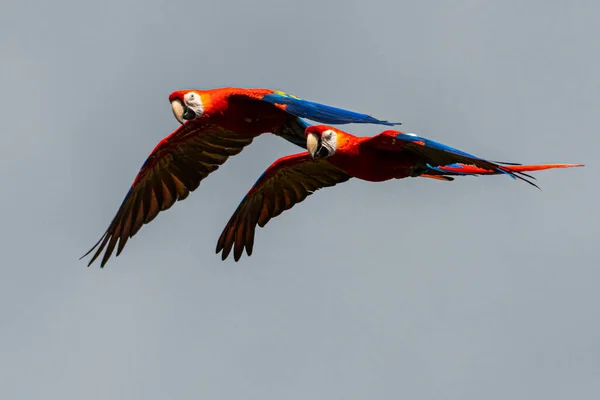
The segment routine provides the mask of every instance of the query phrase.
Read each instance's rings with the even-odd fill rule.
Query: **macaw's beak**
[[[317,134],[313,133],[309,133],[307,136],[307,144],[306,142],[308,152],[312,160],[314,160],[315,156],[318,152],[321,146],[321,140],[319,136]]]
[[[180,124],[184,124],[184,120],[193,120],[197,116],[195,112],[191,109],[182,103],[179,99],[174,99],[171,103],[173,113],[175,117]]]
[[[183,117],[185,112],[185,108],[183,104],[180,100],[176,99],[171,102],[172,110],[173,113],[175,117],[180,124],[184,124]]]
[[[184,106],[184,111],[182,117],[185,120],[191,120],[195,119],[197,115],[196,114],[192,109],[186,106]]]

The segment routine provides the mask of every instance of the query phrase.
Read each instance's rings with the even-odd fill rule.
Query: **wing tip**
[[[106,239],[108,235],[108,231],[107,230],[100,238],[88,251],[79,258],[79,260],[81,260],[86,257],[90,254],[100,245],[102,241]],[[94,255],[88,263],[86,267],[90,267],[91,265],[97,258],[100,254],[103,248],[104,248],[104,244],[103,244]]]
[[[381,120],[372,116],[368,115],[367,114],[367,118],[366,118],[362,121],[357,121],[359,122],[366,123],[370,123],[387,126],[396,126],[404,124],[401,122],[392,122],[385,120]]]

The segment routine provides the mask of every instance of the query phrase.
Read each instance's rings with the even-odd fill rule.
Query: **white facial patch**
[[[329,154],[327,155],[330,156],[334,154],[335,154],[337,147],[337,134],[335,131],[331,130],[327,130],[322,132],[321,139],[321,145],[327,149]]]
[[[197,117],[201,116],[204,112],[204,108],[201,99],[200,95],[194,92],[189,92],[184,95],[184,99],[185,105],[191,109],[195,113]]]

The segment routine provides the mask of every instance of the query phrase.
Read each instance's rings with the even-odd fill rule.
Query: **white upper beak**
[[[316,133],[309,133],[307,136],[307,149],[311,158],[314,159],[314,156],[318,149],[318,143],[319,139]]]
[[[181,101],[177,99],[176,99],[171,102],[171,104],[173,113],[175,117],[180,124],[184,123],[183,119],[184,107]]]

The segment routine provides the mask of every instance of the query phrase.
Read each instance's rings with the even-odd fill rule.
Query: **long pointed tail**
[[[585,164],[549,164],[527,165],[503,165],[502,167],[503,171],[483,169],[475,166],[456,163],[449,165],[432,168],[426,173],[420,176],[422,177],[447,181],[453,181],[455,176],[470,176],[506,174],[508,172],[518,173],[533,179],[536,178],[524,173],[526,172],[559,168],[583,167]],[[539,188],[538,186],[529,181],[526,181],[534,186]]]
[[[475,166],[460,164],[454,164],[436,168],[445,175],[495,175],[500,174],[503,172],[487,170]],[[503,166],[503,169],[513,172],[524,172],[560,168],[564,168],[581,167],[585,165],[581,164],[539,164],[537,165],[509,165]]]

